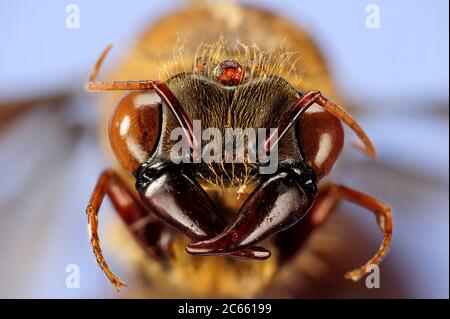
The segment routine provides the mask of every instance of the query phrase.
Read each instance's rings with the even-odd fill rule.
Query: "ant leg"
[[[124,285],[111,270],[103,256],[99,241],[98,230],[98,215],[100,207],[105,195],[107,195],[123,221],[136,240],[151,257],[163,258],[167,247],[162,247],[159,240],[165,233],[170,231],[161,221],[149,215],[148,211],[138,198],[128,186],[114,170],[108,169],[101,174],[88,205],[86,211],[88,218],[91,244],[93,249],[94,254],[101,269],[116,288],[117,289]]]
[[[377,221],[377,223],[383,233],[383,240],[376,254],[366,263],[362,266],[345,274],[345,278],[353,281],[357,281],[366,273],[369,266],[373,264],[379,264],[383,260],[387,253],[391,244],[393,223],[392,218],[392,208],[385,203],[373,197],[342,185],[341,185],[331,183],[324,186],[324,192],[328,192],[331,201],[346,200],[365,208],[374,213]],[[317,218],[316,223],[321,223],[331,211],[324,214],[324,216]]]
[[[88,218],[91,245],[98,264],[109,280],[118,290],[124,285],[111,270],[103,255],[98,234],[98,216],[100,207],[106,194],[109,197],[113,205],[128,228],[136,240],[151,257],[156,257],[161,258],[165,257],[168,247],[161,244],[159,239],[167,234],[170,234],[171,230],[162,222],[158,219],[152,217],[147,209],[142,202],[114,170],[108,169],[101,174],[96,185],[86,210]],[[266,259],[270,256],[270,252],[261,247],[252,247],[248,249],[234,253],[230,257],[241,259]],[[225,225],[221,222],[217,225],[210,225],[222,229]],[[209,230],[205,234],[212,237],[215,233],[210,233]]]
[[[276,240],[277,246],[282,247],[280,259],[283,263],[288,262],[292,256],[296,254],[308,237],[316,228],[326,222],[341,200],[348,200],[373,211],[376,215],[378,223],[384,234],[383,242],[377,254],[368,262],[363,266],[346,274],[346,279],[350,279],[356,281],[360,279],[370,264],[379,264],[387,252],[390,245],[392,233],[392,215],[390,207],[378,200],[367,195],[337,184],[326,184],[320,188],[316,199],[308,215],[299,223],[279,234]]]

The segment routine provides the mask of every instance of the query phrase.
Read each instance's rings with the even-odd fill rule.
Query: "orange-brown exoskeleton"
[[[297,253],[308,236],[324,222],[338,202],[343,199],[353,202],[373,212],[384,235],[383,241],[376,255],[364,265],[346,274],[346,278],[356,281],[364,275],[369,265],[381,262],[390,245],[392,229],[391,209],[385,203],[351,188],[333,183],[320,184],[322,178],[331,171],[341,152],[344,142],[343,123],[350,127],[361,140],[365,154],[375,158],[375,149],[367,135],[354,119],[340,106],[327,98],[318,89],[332,91],[327,71],[320,54],[305,33],[290,23],[265,11],[236,5],[216,5],[195,6],[167,17],[159,22],[142,37],[126,68],[133,77],[106,82],[96,80],[97,73],[109,49],[102,54],[85,86],[88,91],[127,91],[116,106],[109,123],[109,138],[114,153],[121,166],[135,179],[135,191],[113,170],[107,170],[101,175],[87,209],[94,253],[101,268],[117,288],[124,284],[111,272],[102,254],[97,233],[99,208],[104,196],[108,195],[117,211],[138,243],[148,255],[148,261],[163,264],[174,258],[192,255],[185,267],[196,258],[226,260],[235,268],[254,263],[271,264],[273,259],[286,261]],[[205,142],[194,131],[194,120],[199,120],[204,127],[214,128],[223,134],[228,129],[267,129],[262,146],[265,155],[277,149],[277,168],[269,174],[260,174],[261,162],[220,160],[206,163],[194,159]],[[188,161],[174,161],[172,150],[177,141],[171,138],[171,133],[178,128],[187,143],[187,152],[180,155]],[[177,30],[186,31],[186,39],[179,50],[171,51],[180,37]],[[203,17],[211,16],[214,22],[206,26]],[[158,56],[171,61],[164,64],[156,63]],[[218,278],[200,279],[206,285]],[[300,60],[292,60],[293,52],[299,52]],[[298,71],[303,71],[303,80],[299,82]],[[138,73],[144,78],[135,80]]]

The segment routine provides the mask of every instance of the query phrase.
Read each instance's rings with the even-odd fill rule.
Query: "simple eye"
[[[131,92],[122,97],[117,106],[111,119],[109,126],[109,137],[113,151],[121,166],[133,174],[145,160],[146,161],[154,152],[158,143],[161,132],[162,108],[162,103],[160,97],[152,90],[142,92]]]

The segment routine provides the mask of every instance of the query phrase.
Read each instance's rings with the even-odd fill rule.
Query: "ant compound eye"
[[[214,71],[215,76],[217,81],[224,85],[229,86],[234,86],[240,84],[244,78],[245,73],[244,69],[237,61],[233,60],[226,60],[218,64]]]
[[[142,92],[131,92],[122,97],[117,106],[109,124],[109,136],[112,148],[115,155],[121,166],[133,174],[140,166],[144,162],[152,155],[157,147],[161,131],[162,111],[162,103],[160,97],[152,90]]]
[[[299,120],[296,127],[299,147],[304,157],[308,161],[318,178],[320,178],[330,172],[333,166],[340,154],[343,147],[344,133],[342,125],[339,119],[317,105],[314,105],[300,116]]]

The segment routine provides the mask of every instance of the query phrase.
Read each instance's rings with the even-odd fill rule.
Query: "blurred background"
[[[0,1],[0,177],[0,298],[41,298],[118,297],[97,267],[89,245],[84,210],[99,173],[113,162],[104,153],[97,136],[97,118],[99,106],[94,96],[84,93],[83,86],[92,65],[107,44],[112,42],[116,45],[108,60],[106,68],[113,68],[143,29],[166,13],[187,5],[186,1],[49,1],[18,1]],[[312,34],[326,58],[341,95],[355,106],[356,115],[379,149],[379,159],[370,162],[349,148],[335,179],[383,199],[392,205],[395,219],[394,242],[390,253],[381,267],[381,288],[369,290],[361,283],[337,283],[326,297],[449,298],[449,292],[449,55],[449,3],[445,0],[428,1],[350,0],[338,1],[241,1],[273,11],[302,26]],[[372,253],[381,237],[371,215],[345,203],[336,218],[351,220],[353,225],[351,235],[356,246],[364,239]],[[66,289],[67,267],[70,263],[78,265],[80,270],[80,289]],[[75,4],[79,10],[79,28],[68,28],[65,21],[73,8]],[[379,27],[371,28],[365,24],[374,5],[379,9]],[[367,252],[355,257],[362,262]],[[109,213],[104,218],[117,218]]]

